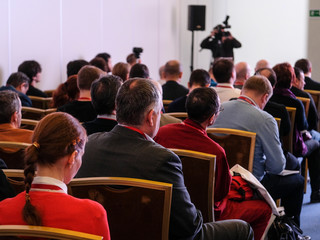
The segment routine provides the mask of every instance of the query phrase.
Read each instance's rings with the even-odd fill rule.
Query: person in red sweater
[[[67,185],[76,174],[81,165],[85,144],[87,137],[84,129],[78,121],[69,114],[56,112],[49,115],[42,119],[36,126],[32,139],[33,144],[26,149],[24,175],[25,173],[25,191],[19,194],[15,197],[6,199],[0,202],[0,225],[37,225],[60,228],[88,233],[102,236],[108,240],[110,239],[110,235],[106,211],[100,204],[91,200],[75,198],[67,194]],[[34,175],[37,168],[37,176]]]
[[[210,88],[197,88],[192,91],[187,98],[186,105],[188,117],[184,122],[175,124],[169,124],[160,128],[154,140],[158,143],[167,148],[174,148],[191,150],[216,155],[216,165],[214,195],[214,211],[216,220],[235,219],[240,219],[249,222],[254,231],[254,239],[260,239],[266,228],[271,215],[271,208],[264,200],[251,200],[240,202],[236,202],[228,199],[228,195],[230,188],[232,178],[229,169],[229,167],[224,149],[218,144],[208,137],[206,132],[206,128],[214,123],[215,120],[221,110],[220,105],[220,101],[218,96],[214,89]]]

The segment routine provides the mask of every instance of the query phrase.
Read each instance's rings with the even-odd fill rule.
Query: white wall
[[[307,36],[308,6],[307,1],[295,0],[241,0],[145,0],[4,0],[0,0],[0,84],[5,84],[9,74],[17,70],[18,65],[24,60],[35,59],[43,66],[43,81],[37,86],[44,90],[56,88],[59,83],[66,80],[66,65],[68,61],[82,58],[89,61],[99,52],[107,52],[111,54],[113,63],[124,61],[126,57],[131,51],[133,47],[143,47],[142,60],[149,68],[153,79],[158,79],[158,68],[168,60],[173,59],[179,59],[183,66],[184,74],[182,83],[186,85],[190,72],[191,38],[191,32],[187,30],[187,9],[190,4],[206,5],[206,31],[195,32],[194,67],[208,69],[210,57],[210,50],[204,50],[199,52],[201,40],[207,36],[212,28],[223,21],[226,15],[230,15],[231,32],[243,44],[242,48],[235,50],[235,61],[247,61],[253,68],[257,60],[265,58],[273,64],[284,61],[294,63],[296,59],[307,56]]]

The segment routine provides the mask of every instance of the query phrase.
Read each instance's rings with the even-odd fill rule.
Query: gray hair
[[[10,123],[11,122],[11,118],[14,113],[20,111],[20,102],[18,94],[10,90],[3,90],[5,91],[0,91],[0,124],[6,123]]]
[[[133,78],[135,79],[130,79],[124,82],[119,91],[116,98],[116,112],[117,120],[120,124],[124,124],[136,126],[140,126],[143,122],[145,116],[151,109],[160,110],[161,106],[161,95],[159,91],[155,85],[150,80],[146,79],[138,78]]]

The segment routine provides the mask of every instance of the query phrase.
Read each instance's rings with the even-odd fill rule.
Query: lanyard
[[[255,102],[254,102],[250,99],[244,96],[241,96],[237,99],[240,99],[254,106],[256,106]]]

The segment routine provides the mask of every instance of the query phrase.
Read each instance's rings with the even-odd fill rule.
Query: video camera
[[[138,47],[134,47],[133,49],[133,53],[134,53],[136,58],[139,59],[140,57],[140,55],[143,51],[143,49]]]
[[[215,27],[216,28],[214,29],[219,31],[215,34],[215,38],[218,40],[221,40],[223,36],[224,37],[230,36],[230,32],[226,31],[221,31],[225,29],[231,28],[231,25],[228,24],[229,17],[227,14],[225,21],[223,21],[223,24],[219,24],[219,25]]]

